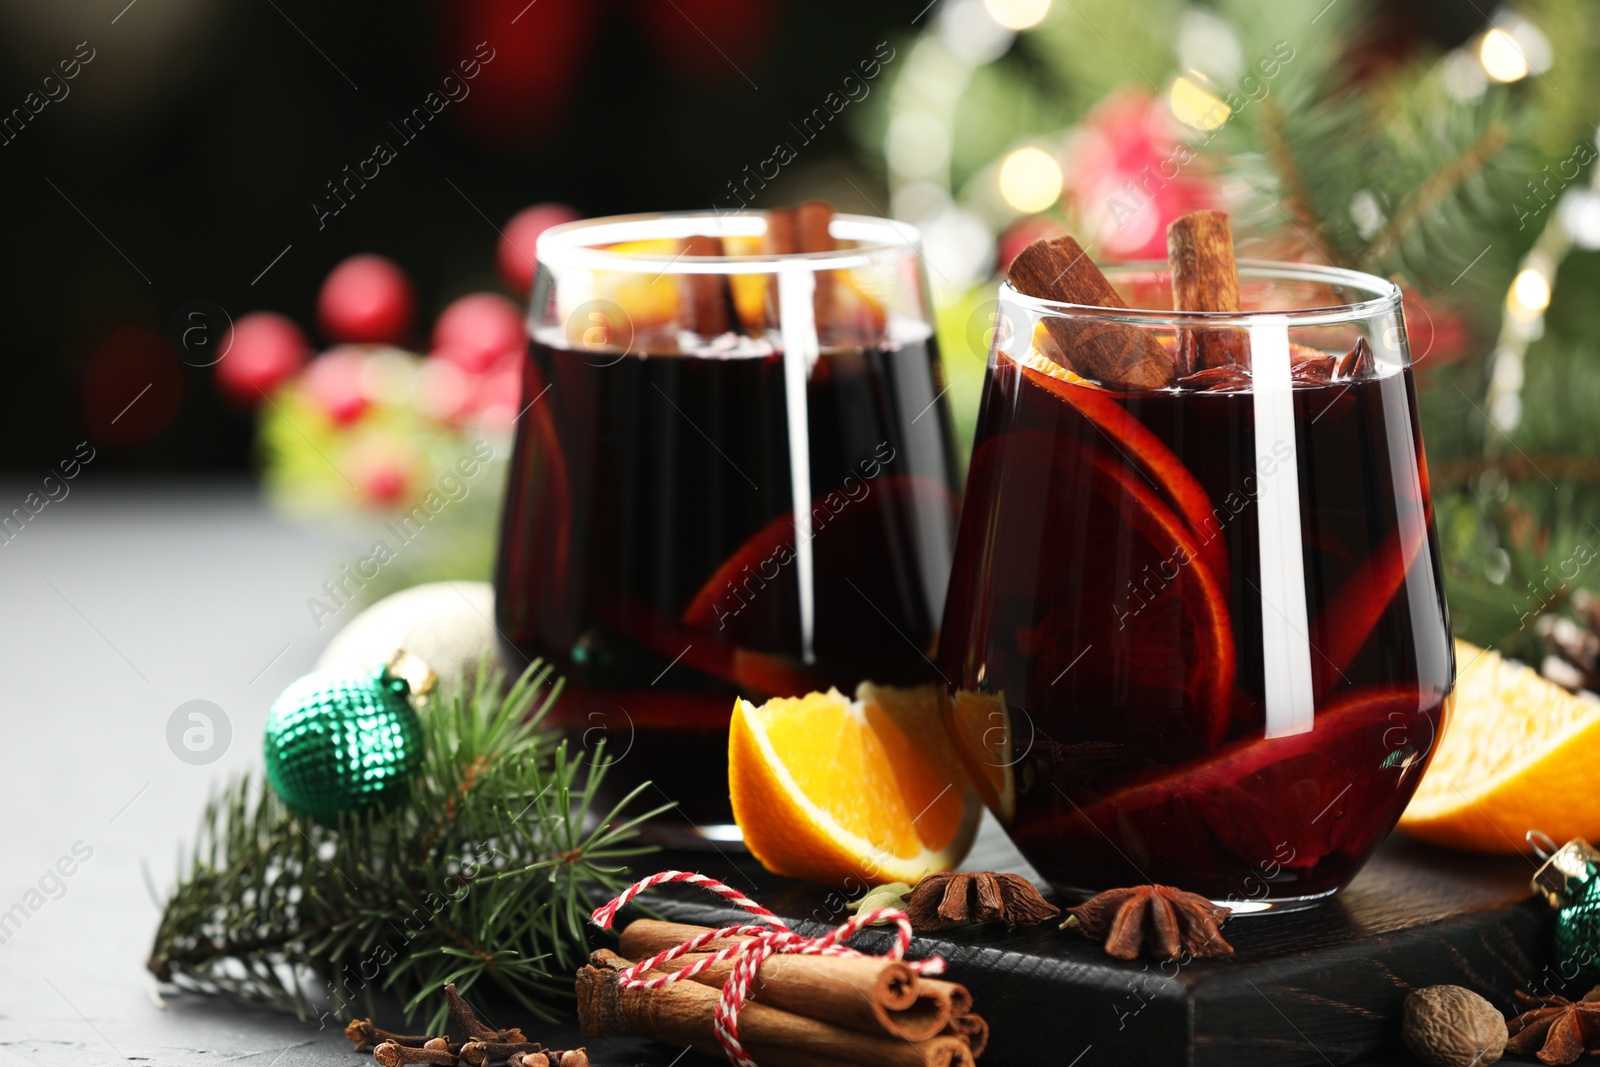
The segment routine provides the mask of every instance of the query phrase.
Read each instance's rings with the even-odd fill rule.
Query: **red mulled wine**
[[[956,469],[936,350],[925,326],[891,321],[886,338],[867,344],[826,346],[806,369],[789,366],[779,346],[730,334],[696,352],[623,353],[574,346],[560,327],[536,332],[524,375],[525,404],[508,487],[497,581],[497,616],[502,636],[522,655],[549,659],[567,681],[553,715],[587,751],[603,738],[616,764],[606,779],[612,798],[648,778],[659,788],[645,802],[677,801],[681,815],[699,826],[731,823],[726,775],[727,726],[735,697],[794,695],[834,685],[849,692],[862,678],[896,685],[928,682],[954,542]],[[797,408],[785,374],[804,378],[803,405]],[[795,492],[797,470],[808,480]]]
[[[1345,884],[1398,819],[1425,768],[1453,680],[1453,662],[1411,369],[1393,365],[1340,381],[1295,377],[1274,402],[1252,391],[1248,373],[1234,372],[1237,388],[1113,392],[1068,374],[1032,352],[1018,360],[997,352],[984,391],[938,661],[953,690],[982,693],[992,735],[966,753],[1021,852],[1056,886],[1073,894],[1153,881],[1256,907],[1323,896]],[[1310,660],[1297,705],[1279,697],[1296,648]],[[1280,403],[1282,437],[1260,437],[1262,403]],[[1295,366],[1343,367],[1342,360],[1295,346]]]

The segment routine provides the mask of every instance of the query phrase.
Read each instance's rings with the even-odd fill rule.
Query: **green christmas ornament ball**
[[[386,664],[367,674],[340,672],[313,672],[292,683],[271,706],[264,730],[264,759],[268,783],[288,807],[326,824],[336,823],[342,814],[390,808],[404,801],[412,780],[421,768],[423,739],[421,722],[410,701],[411,686]]]

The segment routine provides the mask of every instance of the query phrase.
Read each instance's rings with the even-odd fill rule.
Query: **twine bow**
[[[841,943],[874,922],[887,921],[895,924],[897,936],[884,958],[901,960],[912,942],[913,930],[906,913],[897,908],[882,908],[860,913],[821,937],[809,937],[795,932],[777,915],[723,883],[698,873],[668,870],[640,880],[591,914],[591,920],[603,929],[610,929],[618,910],[645,889],[670,882],[698,885],[757,917],[759,924],[736,925],[708,931],[665,951],[639,961],[619,973],[616,980],[626,989],[656,989],[693,976],[730,958],[736,961],[723,987],[713,1018],[714,1034],[735,1067],[758,1067],[739,1042],[738,1019],[761,965],[773,955],[790,953],[853,957],[869,956]],[[750,938],[714,952],[675,971],[647,978],[641,976],[686,954],[696,952],[708,943],[737,935]],[[946,961],[938,955],[905,963],[919,974],[943,974]]]

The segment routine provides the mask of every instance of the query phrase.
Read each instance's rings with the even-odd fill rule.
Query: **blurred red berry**
[[[415,304],[410,282],[400,267],[388,258],[370,253],[350,257],[338,264],[325,279],[318,297],[317,314],[322,333],[331,341],[350,343],[398,343],[405,338],[411,327]]]
[[[432,349],[435,356],[453,363],[468,373],[477,374],[487,370],[509,352],[522,352],[526,341],[521,313],[511,301],[500,295],[489,293],[473,293],[456,300],[441,313],[434,326]]]
[[[265,394],[271,393],[296,373],[309,355],[309,343],[298,325],[283,315],[263,311],[248,314],[238,319],[224,338],[221,348],[222,355],[214,370],[218,388],[232,401],[248,406],[259,404]]]
[[[378,468],[366,477],[365,492],[373,502],[381,504],[390,504],[398,500],[406,490],[408,482],[405,472],[395,467]]]
[[[362,382],[365,354],[358,349],[343,348],[330,351],[311,361],[303,377],[305,389],[314,402],[337,424],[346,425],[359,419],[369,407],[369,400],[364,391]]]
[[[497,267],[508,288],[520,296],[525,296],[530,292],[536,268],[536,244],[538,236],[545,230],[556,225],[577,220],[580,216],[571,208],[563,204],[547,203],[528,207],[517,213],[506,225],[496,250]]]
[[[405,439],[384,433],[378,433],[356,438],[339,458],[340,469],[347,472],[367,505],[392,506],[410,495],[417,483],[419,457],[414,446]]]

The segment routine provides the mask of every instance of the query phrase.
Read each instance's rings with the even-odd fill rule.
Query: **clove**
[[[452,1021],[468,1040],[490,1043],[525,1043],[526,1039],[520,1028],[515,1027],[501,1030],[490,1027],[477,1017],[470,1006],[457,990],[453,982],[444,987],[448,1013]]]
[[[407,1035],[392,1033],[375,1026],[370,1019],[359,1019],[350,1021],[345,1030],[345,1037],[353,1043],[355,1052],[363,1052],[385,1042],[390,1042],[405,1047],[423,1047],[430,1039],[430,1035]]]
[[[474,1040],[465,1043],[460,1050],[460,1059],[473,1067],[480,1067],[491,1062],[498,1062],[506,1059],[515,1054],[544,1053],[543,1046],[535,1042],[489,1042]]]
[[[458,1062],[457,1057],[446,1049],[410,1047],[387,1041],[378,1045],[373,1051],[373,1059],[383,1067],[397,1067],[412,1064],[444,1065],[444,1067],[454,1067]]]

